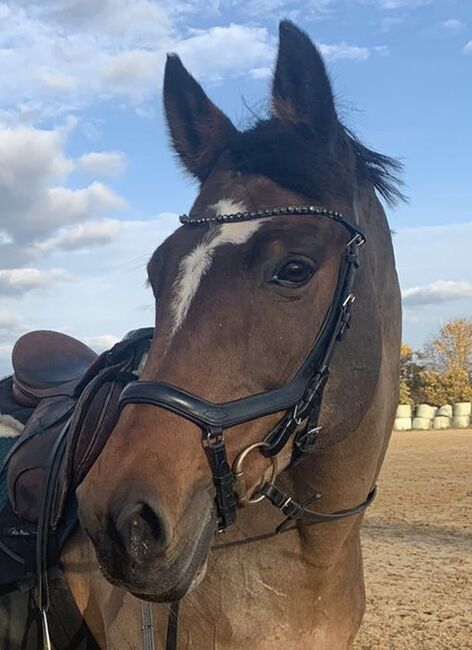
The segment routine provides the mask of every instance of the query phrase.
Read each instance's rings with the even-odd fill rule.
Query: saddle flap
[[[68,397],[55,397],[43,400],[33,413],[26,425],[21,437],[8,462],[7,481],[9,499],[15,513],[32,523],[37,523],[43,500],[51,450],[67,418],[70,414],[75,404],[75,399]]]

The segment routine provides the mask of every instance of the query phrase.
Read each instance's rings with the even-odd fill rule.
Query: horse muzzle
[[[164,513],[148,500],[131,499],[119,505],[114,503],[103,516],[80,508],[80,497],[79,493],[79,514],[82,526],[92,542],[101,571],[107,580],[113,584],[125,588],[136,596],[157,602],[173,602],[182,598],[199,578],[206,561],[217,525],[216,514],[211,496],[195,495],[185,515],[173,530]]]

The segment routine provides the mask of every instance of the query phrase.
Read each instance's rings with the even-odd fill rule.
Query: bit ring
[[[236,457],[233,463],[232,469],[234,476],[236,491],[240,502],[246,504],[255,504],[261,501],[265,498],[262,494],[256,497],[245,494],[245,477],[242,467],[247,456],[256,449],[262,448],[271,446],[267,442],[263,441],[254,443],[243,449]],[[278,472],[278,464],[276,456],[271,456],[271,472],[267,483],[274,485]],[[260,486],[266,481],[262,480],[251,494],[256,494]]]

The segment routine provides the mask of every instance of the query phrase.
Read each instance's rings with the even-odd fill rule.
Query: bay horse
[[[363,146],[338,120],[330,82],[321,56],[309,37],[289,21],[282,21],[273,83],[271,116],[241,133],[213,103],[175,55],[168,56],[164,82],[164,103],[172,145],[184,167],[200,184],[197,198],[182,226],[155,251],[148,265],[148,279],[156,300],[155,334],[139,381],[124,391],[121,414],[100,455],[77,490],[81,527],[61,555],[66,579],[85,620],[101,648],[140,648],[147,633],[147,647],[170,648],[176,628],[168,604],[180,602],[177,648],[241,650],[250,644],[254,650],[316,648],[320,650],[343,650],[352,647],[365,607],[360,529],[364,506],[370,502],[390,436],[398,394],[401,305],[390,232],[378,194],[389,202],[399,197],[396,162]],[[318,511],[351,515],[316,520],[304,517],[315,498]],[[267,534],[281,524],[281,510],[291,523],[280,535]],[[341,342],[335,342],[348,323],[348,306],[353,308],[352,321]],[[303,391],[294,399],[294,385],[303,376]],[[237,504],[227,479],[236,479]],[[317,378],[308,408],[307,390]]]

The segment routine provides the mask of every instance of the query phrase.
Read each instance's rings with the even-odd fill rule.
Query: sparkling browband
[[[311,206],[293,206],[259,210],[255,211],[241,212],[230,214],[217,215],[209,217],[200,217],[184,214],[179,217],[181,223],[187,225],[195,225],[209,223],[220,223],[244,221],[258,218],[288,215],[303,215],[307,214],[320,215],[342,222],[347,222],[342,213],[324,208],[310,205]]]

